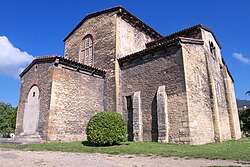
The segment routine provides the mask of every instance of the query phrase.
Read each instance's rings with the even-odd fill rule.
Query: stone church
[[[54,55],[38,57],[20,74],[21,83],[16,130],[17,138],[37,138],[42,141],[63,141],[86,140],[86,126],[89,119],[96,113],[102,111],[114,111],[122,114],[127,123],[129,141],[153,141],[190,144],[202,144],[240,138],[241,134],[234,90],[234,81],[221,54],[221,47],[212,30],[200,24],[190,27],[167,36],[163,36],[122,7],[115,7],[88,15],[74,28],[64,40],[65,46],[64,57]]]

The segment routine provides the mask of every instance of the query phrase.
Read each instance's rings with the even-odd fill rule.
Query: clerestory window
[[[79,55],[79,61],[87,65],[92,66],[93,66],[93,39],[92,35],[89,34],[84,37],[80,46]]]

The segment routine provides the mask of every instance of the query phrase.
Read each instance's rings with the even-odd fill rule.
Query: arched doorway
[[[39,97],[39,89],[37,86],[33,86],[30,90],[28,94],[28,96],[25,107],[23,121],[23,134],[26,135],[33,135],[37,134],[37,132],[39,117],[40,106]]]

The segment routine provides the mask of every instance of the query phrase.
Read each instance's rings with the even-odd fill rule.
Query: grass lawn
[[[51,143],[28,145],[1,145],[0,143],[0,148],[6,148],[22,150],[39,151],[57,151],[72,152],[95,153],[120,154],[132,154],[148,156],[149,155],[169,156],[182,157],[198,158],[217,159],[226,159],[246,161],[250,161],[250,138],[244,138],[237,141],[227,141],[220,143],[214,143],[203,145],[196,146],[173,144],[166,143],[146,142],[127,142],[120,146],[100,147],[87,146],[86,142],[56,143]]]

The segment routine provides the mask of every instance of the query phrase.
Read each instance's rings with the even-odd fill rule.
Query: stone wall
[[[137,52],[146,48],[146,46],[145,44],[153,40],[150,36],[147,35],[143,32],[137,29],[130,24],[125,21],[120,17],[117,17],[116,28],[117,26],[116,37],[116,50],[117,58],[120,58],[133,53]]]
[[[28,96],[29,90],[33,87],[31,86],[37,85],[39,89],[40,95],[39,94],[40,105],[40,109],[38,127],[38,132],[44,141],[45,140],[47,139],[47,125],[50,106],[50,101],[51,89],[52,81],[53,63],[51,62],[46,62],[44,63],[40,63],[34,64],[24,76],[22,76],[21,81],[20,95],[19,99],[18,110],[17,116],[16,131],[15,130],[16,135],[21,135],[19,134],[23,132],[22,126],[23,128],[23,119],[26,101]]]
[[[230,119],[229,108],[228,103],[234,103],[235,97],[228,101],[228,95],[233,96],[234,90],[230,88],[227,93],[225,82],[225,77],[229,77],[231,82],[231,79],[228,74],[229,71],[223,72],[224,64],[221,57],[220,48],[218,44],[211,33],[202,29],[202,38],[204,41],[204,45],[182,44],[184,60],[185,74],[186,83],[188,99],[189,120],[191,144],[203,144],[215,141],[219,141],[228,140],[232,138],[231,136],[232,130],[230,123]],[[210,51],[210,42],[214,43],[216,53],[214,57]],[[235,126],[239,126],[236,116],[236,113],[234,109],[234,118],[231,123],[235,125]]]
[[[186,86],[187,90],[188,104],[188,110],[189,120],[190,134],[191,144],[202,144],[212,142],[214,142],[214,129],[212,112],[211,107],[211,94],[210,90],[206,59],[204,53],[204,49],[202,45],[186,44],[182,44],[184,61],[185,73]]]
[[[116,111],[120,113],[122,113],[122,99],[120,98],[122,90],[121,84],[120,84],[122,80],[121,76],[121,72],[117,59],[121,58],[130,54],[135,53],[146,48],[146,43],[147,43],[153,40],[149,35],[147,35],[143,32],[132,26],[128,22],[124,21],[121,17],[117,17],[116,24],[116,65],[115,70],[116,90]]]
[[[226,95],[227,97],[227,102],[229,114],[230,125],[231,131],[231,135],[232,139],[236,139],[236,140],[241,138],[241,133],[239,119],[238,112],[235,95],[234,90],[234,83],[231,77],[229,76],[228,71],[226,67],[224,67],[225,84]]]
[[[93,44],[94,64],[93,66],[107,71],[106,77],[105,92],[105,99],[104,104],[105,110],[117,111],[120,112],[121,102],[118,98],[120,93],[119,67],[116,59],[141,50],[145,48],[145,43],[152,41],[151,37],[147,35],[139,30],[135,28],[125,21],[114,12],[113,13],[103,14],[86,20],[65,42],[65,58],[71,59],[75,61],[79,61],[79,50],[82,39],[88,34],[91,34],[93,37]]]
[[[239,118],[237,105],[236,100],[234,88],[234,84],[232,80],[228,75],[228,78],[230,78],[229,81],[229,88],[231,100],[232,110],[233,123],[231,124],[234,124],[235,138],[233,139],[240,139],[242,134],[241,133]]]
[[[51,98],[51,106],[49,118],[48,137],[49,141],[63,141],[82,140],[86,140],[86,128],[88,120],[96,113],[104,110],[103,102],[104,96],[103,97],[104,89],[104,79],[97,76],[93,76],[89,73],[84,74],[71,69],[69,67],[62,65],[58,65],[60,66],[55,68],[53,74],[53,78]]]
[[[75,61],[79,61],[79,48],[82,40],[86,35],[91,34],[93,37],[93,41],[94,67],[102,69],[107,71],[106,76],[105,85],[104,110],[115,111],[116,109],[116,101],[115,72],[115,68],[116,46],[116,21],[117,15],[114,11],[113,13],[102,14],[98,16],[88,19],[65,41],[65,58],[71,59]]]
[[[203,30],[202,31],[202,37],[204,41],[204,48],[208,58],[208,62],[210,63],[211,68],[211,72],[213,79],[216,92],[216,96],[218,107],[219,117],[221,132],[221,141],[231,139],[231,133],[230,126],[229,117],[226,99],[225,89],[224,76],[222,71],[222,67],[224,66],[222,59],[220,48],[213,36],[210,32]],[[209,42],[213,42],[215,49],[216,53],[215,57],[213,57],[210,51]]]
[[[165,85],[168,98],[168,104],[169,130],[169,141],[179,143],[189,143],[188,117],[187,112],[187,99],[185,91],[186,90],[185,85],[183,64],[181,48],[178,44],[177,46],[172,46],[165,49],[158,50],[157,52],[146,54],[148,55],[141,55],[144,57],[137,56],[137,58],[129,60],[120,64],[122,72],[122,94],[122,99],[127,99],[123,97],[134,95],[132,94],[135,92],[141,91],[141,106],[143,121],[143,140],[146,141],[151,141],[149,140],[157,141],[158,137],[156,96],[157,92],[159,86]],[[123,113],[125,120],[127,116],[127,111],[124,107]]]

